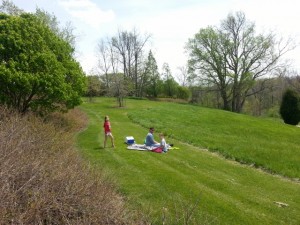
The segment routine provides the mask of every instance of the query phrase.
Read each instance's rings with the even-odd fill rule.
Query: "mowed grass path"
[[[89,118],[89,124],[86,130],[78,135],[78,146],[82,153],[96,168],[100,167],[107,171],[114,179],[120,191],[127,199],[129,207],[134,210],[140,210],[145,213],[154,224],[161,224],[165,215],[167,224],[184,224],[184,219],[188,218],[188,213],[196,206],[195,210],[188,224],[299,224],[300,218],[300,183],[266,173],[251,167],[228,160],[206,150],[178,141],[176,136],[164,124],[163,119],[167,118],[176,121],[176,114],[169,112],[176,109],[175,104],[137,100],[126,100],[126,108],[116,108],[116,103],[114,99],[100,98],[93,103],[85,102],[81,107],[87,114]],[[137,142],[141,143],[149,130],[133,122],[130,119],[136,120],[144,126],[150,126],[149,122],[162,131],[166,131],[171,136],[173,135],[176,139],[167,138],[168,142],[175,144],[180,150],[171,150],[166,154],[158,154],[150,152],[127,150],[124,141],[125,136],[134,136]],[[110,116],[117,147],[103,149],[103,121],[105,114]],[[193,129],[201,129],[191,122],[176,128],[184,132]],[[157,115],[165,115],[157,118],[146,112],[155,110],[161,108]],[[279,207],[276,202],[288,203],[288,207]],[[195,144],[196,136],[186,140],[190,143]],[[142,109],[143,115],[140,119],[136,117]],[[187,115],[193,115],[192,111]],[[230,129],[227,134],[230,136]]]

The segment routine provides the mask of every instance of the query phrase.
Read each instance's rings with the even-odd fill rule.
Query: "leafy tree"
[[[283,119],[285,123],[292,125],[296,125],[299,123],[300,119],[300,99],[298,94],[296,91],[289,89],[287,89],[283,95],[282,100],[282,102],[280,108],[280,114]]]
[[[275,35],[271,33],[266,35],[256,35],[255,30],[255,24],[246,20],[244,13],[238,11],[235,15],[229,14],[227,18],[222,22],[220,28],[210,27],[201,30],[188,42],[187,47],[189,54],[189,62],[190,70],[202,79],[202,83],[213,84],[217,87],[223,100],[223,109],[230,110],[236,112],[241,112],[246,99],[250,95],[249,91],[255,83],[254,81],[263,76],[270,73],[277,66],[279,66],[279,59],[287,52],[295,48],[289,39],[285,44],[281,41],[277,41]]]
[[[155,59],[151,50],[149,52],[147,62],[146,60],[145,76],[147,80],[147,83],[146,92],[149,96],[154,97],[156,98],[160,92],[161,84],[160,75],[158,71],[158,67]]]
[[[64,111],[80,104],[81,100],[80,98],[84,91],[85,85],[85,76],[78,62],[76,62],[72,56],[74,49],[69,43],[57,35],[43,22],[34,15],[25,13],[18,16],[13,16],[0,14],[0,102],[14,108],[23,113],[29,110],[44,113],[51,111],[58,110]]]
[[[190,90],[186,87],[182,86],[178,86],[177,89],[177,98],[181,99],[188,100],[191,94]]]
[[[35,14],[38,18],[40,20],[45,24],[58,36],[67,42],[75,49],[75,40],[76,38],[74,34],[73,33],[74,29],[69,21],[65,26],[64,26],[61,28],[60,24],[57,18],[54,14],[51,14],[46,11],[39,8],[36,8],[36,10]]]
[[[99,77],[100,76],[92,75],[91,76],[87,76],[87,85],[86,96],[88,96],[92,101],[92,97],[101,96],[104,90],[104,86]]]
[[[170,68],[167,62],[163,64],[162,72],[163,82],[164,92],[166,96],[170,97],[174,97],[176,96],[177,86],[178,88],[178,83],[177,83],[172,75]]]

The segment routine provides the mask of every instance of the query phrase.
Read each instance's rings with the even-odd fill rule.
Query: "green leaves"
[[[200,78],[201,81],[213,90],[217,90],[223,101],[223,108],[235,112],[241,112],[244,104],[247,97],[256,94],[250,90],[257,79],[270,73],[275,67],[282,55],[293,49],[292,43],[288,41],[283,44],[276,40],[274,34],[256,34],[255,29],[255,24],[246,20],[245,14],[241,12],[233,14],[229,14],[227,18],[222,22],[220,27],[209,27],[202,29],[190,39],[186,47],[189,54],[189,69]]]
[[[2,15],[0,18],[0,81],[0,103],[13,107],[24,113],[29,110],[36,111],[43,114],[55,110],[66,110],[80,104],[80,98],[85,86],[85,76],[79,64],[72,58],[73,50],[72,46],[51,30],[45,23],[40,21],[37,17],[31,14],[22,14],[19,16],[6,16]]]

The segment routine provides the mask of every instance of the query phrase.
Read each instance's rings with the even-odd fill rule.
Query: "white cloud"
[[[116,32],[118,28],[130,30],[135,27],[143,33],[153,34],[152,39],[153,44],[152,49],[160,69],[164,62],[169,63],[173,73],[176,73],[177,67],[185,65],[187,61],[187,56],[184,52],[184,47],[189,38],[191,38],[201,29],[211,25],[219,26],[221,20],[226,19],[228,13],[233,13],[237,11],[241,11],[245,12],[247,19],[256,23],[257,33],[266,32],[271,29],[280,36],[296,36],[299,41],[300,33],[297,22],[300,18],[298,0],[234,0],[196,1],[190,0],[189,3],[181,4],[178,8],[174,2],[173,7],[164,7],[167,5],[166,1],[159,5],[149,5],[150,0],[144,1],[137,0],[115,1],[111,1],[106,0],[101,3],[103,7],[109,7],[115,10],[117,18],[112,10],[105,11],[99,8],[100,1],[92,0],[57,0],[69,14],[94,27],[98,27],[102,24],[100,33],[87,27],[81,28],[86,34],[85,42],[90,42],[82,47],[85,56],[79,61],[83,62],[83,66],[86,70],[92,66],[92,62],[96,62],[93,56],[92,46],[94,46],[95,35],[110,35]],[[300,62],[299,51],[296,50],[292,56],[299,68]],[[79,28],[80,24],[75,22]]]
[[[94,3],[90,0],[59,0],[59,4],[71,15],[76,18],[95,28],[99,28],[100,24],[106,23],[110,22],[114,20],[115,16],[114,12],[112,10],[104,11],[101,9]]]
[[[173,72],[177,67],[186,64],[187,57],[184,53],[184,45],[200,28],[204,28],[210,25],[219,26],[221,21],[227,18],[228,13],[234,13],[237,11],[241,11],[245,12],[247,19],[256,23],[257,33],[273,31],[280,36],[286,37],[293,36],[299,37],[300,32],[297,24],[300,18],[299,9],[300,2],[296,0],[267,0],[263,1],[259,0],[229,0],[227,1],[219,1],[202,4],[195,6],[180,7],[176,9],[168,10],[153,17],[140,19],[138,24],[143,24],[142,27],[153,34],[154,41],[156,48],[157,59],[158,63],[169,62]],[[296,52],[293,56],[294,59],[298,58]],[[298,67],[300,62],[299,60]]]

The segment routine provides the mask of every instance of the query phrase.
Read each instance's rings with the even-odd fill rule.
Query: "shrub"
[[[73,147],[73,138],[70,132],[63,132],[55,126],[50,123],[45,123],[40,119],[29,115],[21,116],[15,112],[12,116],[8,116],[11,112],[4,108],[0,108],[0,191],[0,224],[134,224],[131,220],[129,223],[122,197],[118,195],[112,183],[108,181],[106,177],[100,173],[92,171],[80,157],[78,153]]]
[[[280,109],[280,114],[286,124],[295,125],[296,125],[299,123],[300,119],[300,100],[299,95],[294,91],[289,89],[285,91],[283,95],[281,104]]]
[[[177,97],[181,99],[188,100],[191,94],[189,89],[187,87],[179,86],[177,88]]]

